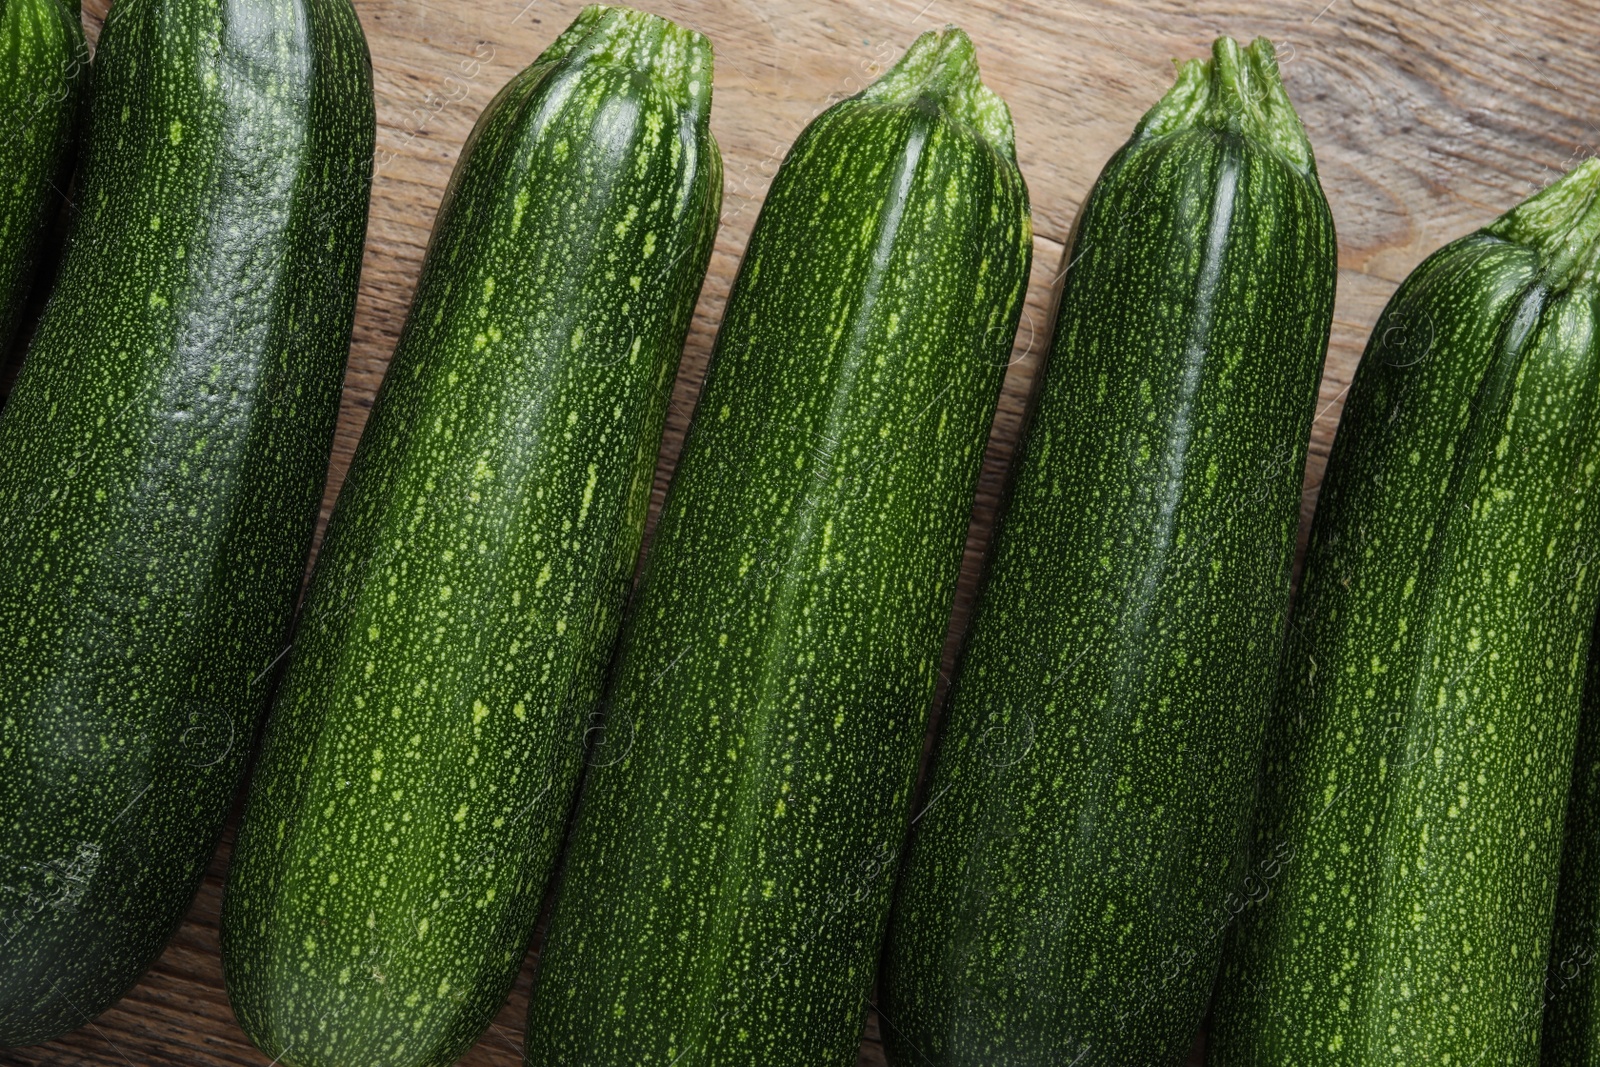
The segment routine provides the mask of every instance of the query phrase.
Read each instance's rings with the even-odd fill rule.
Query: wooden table
[[[1182,0],[652,0],[650,9],[709,34],[716,46],[714,129],[726,161],[725,212],[678,380],[655,484],[657,507],[679,449],[732,277],[771,176],[794,138],[812,115],[871,81],[921,31],[953,21],[975,38],[986,82],[1008,101],[1015,117],[1019,159],[1031,190],[1037,244],[1028,303],[988,452],[951,634],[962,626],[1025,395],[1048,339],[1050,299],[1071,221],[1102,165],[1173,79],[1171,59],[1203,55],[1216,34],[1273,38],[1291,97],[1308,127],[1340,237],[1339,297],[1302,507],[1308,520],[1346,388],[1372,323],[1394,286],[1427,252],[1487,221],[1596,150],[1600,109],[1591,105],[1600,82],[1600,7],[1591,0],[1245,0],[1191,3]],[[354,341],[324,513],[335,497],[406,312],[434,214],[461,145],[481,108],[512,74],[529,63],[578,12],[578,0],[356,0],[374,58],[380,150]],[[266,1065],[235,1024],[222,989],[216,930],[232,825],[197,899],[169,949],[135,989],[94,1023],[49,1045],[0,1052],[0,1065]],[[509,1002],[464,1064],[515,1066],[534,957],[532,952]],[[860,1063],[883,1064],[872,1017]],[[110,0],[86,0],[91,40]]]

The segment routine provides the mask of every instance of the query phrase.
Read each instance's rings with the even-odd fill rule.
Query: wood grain
[[[1037,243],[1032,288],[986,460],[951,635],[962,627],[1024,399],[1048,339],[1050,301],[1071,221],[1101,166],[1172,80],[1171,60],[1204,54],[1217,33],[1275,40],[1289,91],[1311,135],[1340,237],[1339,297],[1303,500],[1308,519],[1341,405],[1368,330],[1394,286],[1428,251],[1484,222],[1597,150],[1600,132],[1586,114],[1600,75],[1600,6],[1553,0],[1254,0],[1118,3],[1107,0],[652,0],[650,9],[708,33],[718,50],[713,126],[726,160],[725,215],[676,386],[655,487],[658,508],[689,418],[730,282],[768,182],[791,141],[815,113],[870,81],[922,30],[953,21],[974,36],[987,82],[1009,101],[1016,121],[1019,159],[1031,189]],[[374,58],[380,150],[355,335],[323,516],[335,497],[405,315],[440,195],[475,116],[500,86],[541,51],[579,10],[576,0],[475,0],[471,3],[356,0]],[[169,949],[134,991],[90,1025],[49,1045],[0,1052],[2,1065],[263,1065],[233,1020],[222,990],[216,924],[232,824],[202,890]],[[497,1022],[463,1062],[478,1067],[517,1064],[533,954]],[[874,1017],[859,1062],[882,1064]],[[85,0],[92,39],[109,0]]]

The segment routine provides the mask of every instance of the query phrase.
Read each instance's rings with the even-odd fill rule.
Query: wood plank
[[[1267,35],[1277,43],[1289,92],[1309,129],[1340,236],[1339,297],[1306,480],[1303,515],[1308,518],[1342,400],[1371,324],[1397,282],[1430,250],[1486,221],[1595,151],[1600,132],[1586,115],[1600,72],[1596,52],[1566,44],[1600,39],[1600,8],[1551,0],[1221,0],[1120,3],[1105,0],[658,0],[651,9],[709,33],[718,49],[714,125],[727,165],[723,222],[674,395],[654,491],[658,508],[699,387],[730,282],[769,180],[794,136],[820,109],[864,86],[922,30],[955,21],[975,38],[986,79],[1013,107],[1021,163],[1031,189],[1038,246],[1027,308],[986,459],[951,634],[962,628],[1027,391],[1047,342],[1051,296],[1069,226],[1101,166],[1171,81],[1171,59],[1203,54],[1216,34]],[[535,57],[579,10],[576,0],[482,0],[460,5],[414,0],[356,0],[374,55],[380,153],[350,367],[323,515],[335,496],[405,315],[439,197],[475,116],[505,80]],[[235,1025],[222,990],[216,924],[231,828],[191,911],[167,952],[132,993],[91,1025],[48,1045],[0,1052],[0,1064],[177,1064],[211,1067],[266,1064]],[[517,1064],[533,956],[489,1032],[463,1062],[479,1067]],[[871,1018],[860,1063],[884,1063]],[[108,0],[86,0],[93,37]]]

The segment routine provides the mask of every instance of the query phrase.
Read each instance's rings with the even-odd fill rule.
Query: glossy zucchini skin
[[[160,951],[189,904],[227,815],[287,633],[325,479],[358,286],[374,134],[370,61],[350,0],[117,0],[101,37],[77,208],[60,274],[0,423],[0,813],[1,883],[0,1046],[42,1041],[86,1022],[123,993]]]
[[[1217,40],[1210,61],[1192,61],[1101,174],[1076,225],[1046,376],[1022,443],[963,656],[951,688],[927,795],[901,879],[880,986],[886,1046],[896,1065],[1178,1064],[1203,1015],[1221,947],[1210,929],[1235,880],[1286,611],[1303,467],[1333,305],[1336,243],[1308,143],[1281,85],[1270,43]]]
[[[1597,1067],[1600,1063],[1600,989],[1595,980],[1595,964],[1600,961],[1599,925],[1600,913],[1600,662],[1592,637],[1564,831],[1565,837],[1548,961],[1538,995],[1525,1008],[1536,1019],[1542,1008],[1541,1067]]]
[[[922,36],[872,88],[826,111],[803,132],[775,177],[730,296],[708,374],[633,605],[606,700],[605,740],[594,747],[530,1008],[525,1061],[531,1064],[853,1064],[985,442],[1023,301],[1031,255],[1030,219],[1006,106],[979,81],[971,41],[954,29]]]
[[[1600,352],[1594,259],[1600,246],[1600,163],[1590,161],[1494,223],[1437,251],[1401,284],[1376,325],[1352,387],[1322,489],[1269,743],[1255,851],[1276,861],[1269,897],[1241,917],[1220,988],[1208,1062],[1223,1065],[1534,1064],[1538,1059],[1541,995],[1582,685],[1597,597],[1593,557],[1600,514]]]
[[[713,55],[705,37],[643,12],[591,6],[538,60],[506,85],[481,116],[441,208],[412,310],[329,527],[264,744],[226,891],[221,940],[229,992],[242,1026],[263,1051],[285,1065],[448,1065],[461,1056],[493,1018],[519,970],[577,785],[587,717],[593,712],[640,543],[667,401],[716,230],[721,196],[721,160],[709,127]]]
[[[0,147],[0,366],[4,363],[31,287],[42,241],[63,199],[65,168],[74,141],[82,96],[89,74],[89,56],[77,11],[60,0],[5,0],[0,6]]]

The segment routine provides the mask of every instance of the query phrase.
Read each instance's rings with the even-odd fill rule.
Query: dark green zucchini
[[[1218,39],[1209,62],[1191,61],[1102,172],[1078,220],[1046,374],[1019,457],[941,732],[926,803],[902,877],[880,991],[886,1043],[897,1065],[1177,1064],[1202,1018],[1221,948],[1210,926],[1233,884],[1281,644],[1306,450],[1333,305],[1336,241],[1307,140],[1281,84],[1270,42]]]
[[[1354,380],[1322,488],[1269,740],[1255,851],[1272,876],[1265,904],[1244,913],[1227,955],[1209,1062],[1223,1065],[1529,1065],[1537,1062],[1544,972],[1583,677],[1598,594],[1593,563],[1600,512],[1600,345],[1595,266],[1600,247],[1600,162],[1590,161],[1492,224],[1435,252],[1400,285],[1376,325]]]
[[[1028,208],[1006,105],[980,82],[971,41],[954,28],[922,36],[874,86],[824,112],[802,133],[775,177],[732,290],[705,383],[609,683],[603,743],[595,745],[530,1008],[525,1060],[531,1064],[854,1064],[892,879],[986,437],[1023,302],[1032,250]]]
[[[287,632],[324,483],[351,330],[364,235],[375,126],[365,37],[348,0],[116,0],[101,37],[77,205],[60,274],[0,423],[0,813],[0,1046],[38,1042],[88,1021],[124,992],[161,950],[191,900],[230,806]]]
[[[41,242],[63,201],[66,161],[70,156],[83,86],[87,83],[89,58],[77,11],[60,0],[3,0],[0,4],[0,364],[4,363],[33,280]]]
[[[242,1026],[280,1065],[389,1067],[454,1063],[490,1022],[519,970],[577,786],[587,717],[593,712],[639,548],[667,402],[719,218],[722,163],[709,127],[713,53],[702,35],[628,8],[590,7],[487,107],[461,157],[438,219],[406,327],[329,525],[255,775],[225,895],[221,940],[229,993]]]
[[[1564,832],[1565,838],[1549,957],[1537,995],[1524,1008],[1532,1022],[1542,1012],[1541,1067],[1600,1067],[1600,985],[1596,981],[1596,963],[1600,961],[1600,660],[1592,637]]]

